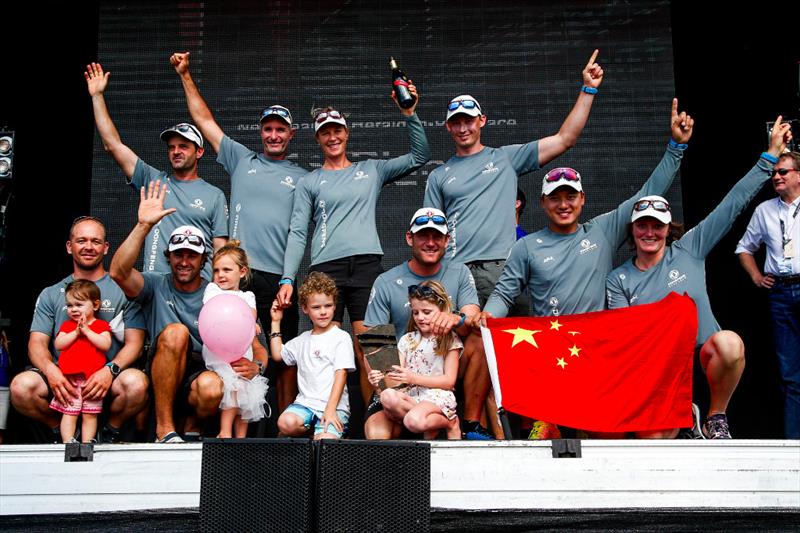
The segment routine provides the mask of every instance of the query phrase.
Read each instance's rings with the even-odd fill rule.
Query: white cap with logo
[[[480,105],[476,99],[470,95],[466,94],[464,95],[460,95],[452,99],[448,105],[448,110],[446,120],[450,120],[454,115],[463,113],[473,117],[476,117],[482,115],[482,110]]]
[[[170,235],[168,243],[168,251],[171,252],[182,249],[186,249],[194,251],[201,254],[206,252],[205,237],[201,230],[193,226],[187,225],[183,225],[175,229]]]
[[[660,196],[653,195],[643,197],[636,201],[634,205],[631,218],[631,223],[643,217],[652,217],[664,224],[670,224],[672,220],[670,207],[668,201]]]
[[[410,222],[410,233],[416,233],[423,229],[430,228],[434,229],[446,235],[448,234],[447,220],[445,214],[440,210],[435,208],[423,207],[415,212]]]

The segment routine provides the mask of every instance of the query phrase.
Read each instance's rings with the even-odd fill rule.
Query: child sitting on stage
[[[112,341],[109,323],[97,318],[93,315],[101,306],[101,291],[94,282],[87,280],[76,280],[66,285],[65,294],[67,313],[70,319],[62,323],[53,345],[60,353],[57,363],[62,372],[74,387],[76,395],[69,399],[69,403],[63,404],[53,398],[50,404],[51,408],[62,413],[60,432],[64,443],[76,442],[77,417],[82,413],[81,434],[81,441],[88,444],[94,440],[97,430],[97,415],[102,412],[103,398],[91,399],[84,397],[87,378],[102,368],[106,363],[105,352],[110,349]]]
[[[279,326],[284,313],[275,300],[271,309],[270,352],[274,360],[297,366],[299,395],[278,418],[279,435],[291,437],[304,436],[313,426],[315,439],[339,439],[345,433],[349,416],[349,402],[346,384],[347,372],[355,370],[354,352],[351,337],[339,327],[333,319],[338,291],[332,279],[324,273],[311,272],[300,287],[298,293],[301,308],[311,321],[314,327],[283,345]]]
[[[418,285],[409,286],[409,297],[412,314],[408,326],[408,332],[397,342],[401,363],[385,375],[388,379],[409,385],[405,390],[385,389],[379,397],[387,417],[399,424],[403,423],[410,432],[423,433],[426,439],[435,438],[440,429],[446,429],[448,439],[456,440],[461,438],[460,426],[456,412],[456,402],[453,390],[457,376],[459,356],[463,348],[462,342],[453,331],[439,336],[433,335],[433,319],[440,313],[451,313],[450,300],[442,284],[434,281],[426,281]],[[378,370],[372,370],[369,375],[370,383],[377,387],[385,374]]]

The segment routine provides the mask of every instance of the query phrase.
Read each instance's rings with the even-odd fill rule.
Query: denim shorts
[[[303,424],[307,429],[311,428],[313,423],[315,436],[322,433],[328,433],[334,435],[338,438],[342,438],[343,434],[347,431],[349,415],[346,411],[340,410],[336,411],[338,417],[344,425],[344,432],[339,432],[333,424],[329,424],[326,430],[321,425],[323,415],[323,411],[314,410],[297,403],[291,403],[283,413],[289,412],[297,416],[301,419]]]

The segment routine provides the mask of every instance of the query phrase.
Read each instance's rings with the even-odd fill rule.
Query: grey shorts
[[[499,279],[505,264],[505,260],[484,260],[480,261],[473,261],[466,264],[470,271],[474,279],[479,301],[480,307],[484,308],[487,301]]]

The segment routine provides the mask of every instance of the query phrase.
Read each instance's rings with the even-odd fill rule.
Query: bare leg
[[[292,437],[300,437],[304,436],[308,433],[309,429],[305,427],[301,418],[293,413],[287,412],[283,412],[280,416],[277,423],[279,432],[279,436]]]
[[[710,403],[708,416],[721,413],[725,413],[731,397],[739,382],[745,366],[744,347],[743,340],[734,332],[726,330],[715,333],[709,338],[700,350],[700,361],[706,375],[710,390]]]
[[[410,409],[403,419],[404,425],[411,431],[415,433],[425,433],[429,431],[438,431],[439,429],[446,428],[450,425],[451,421],[444,416],[440,407],[433,403],[428,401],[422,401]]]
[[[238,415],[237,416],[234,423],[234,433],[237,438],[246,438],[249,424],[248,421],[244,420]]]
[[[402,430],[401,425],[388,418],[384,411],[379,411],[368,418],[365,423],[364,428],[365,437],[369,440],[385,440],[398,438]]]
[[[464,419],[470,421],[480,420],[488,394],[490,386],[490,381],[487,364],[481,337],[470,333],[465,342],[464,353],[459,363],[459,368],[463,367],[464,404],[463,409]]]
[[[459,418],[457,416],[450,420],[447,429],[447,440],[461,440],[461,434]]]
[[[62,440],[62,442],[66,443],[74,437],[76,433],[78,415],[71,415],[63,414],[61,418],[60,429]]]
[[[11,402],[16,410],[23,415],[36,421],[45,424],[49,428],[57,428],[62,415],[48,406],[50,402],[48,388],[44,377],[33,371],[23,371],[12,380],[10,387]]]
[[[97,431],[97,415],[89,413],[82,413],[81,420],[82,418],[81,428],[81,443],[89,443],[96,437]]]
[[[373,388],[368,379],[366,367],[364,363],[364,357],[363,352],[356,338],[356,335],[365,332],[370,328],[365,327],[363,320],[352,322],[353,332],[354,347],[359,374],[359,380],[362,397],[365,406],[369,404],[373,390]]]
[[[221,410],[220,419],[220,430],[217,438],[231,438],[233,434],[233,428],[235,419],[237,415],[237,409],[233,408]]]
[[[402,421],[408,412],[417,405],[416,401],[406,394],[393,389],[385,389],[380,396],[381,402],[384,408],[383,411],[390,420]]]
[[[206,370],[199,374],[190,385],[190,390],[188,400],[189,405],[194,408],[195,412],[199,418],[205,418],[216,415],[219,411],[219,407],[223,394],[223,389],[224,385],[222,380],[217,374],[212,371]]]
[[[151,375],[155,399],[156,431],[156,437],[160,438],[169,433],[175,431],[175,425],[173,415],[173,406],[178,387],[185,372],[188,347],[190,341],[188,329],[182,324],[169,324],[158,337],[156,353],[151,364]]]
[[[112,398],[108,423],[115,428],[119,428],[130,418],[144,411],[148,404],[148,391],[149,383],[145,374],[137,369],[128,368],[121,372],[119,376],[114,380],[110,391]]]

